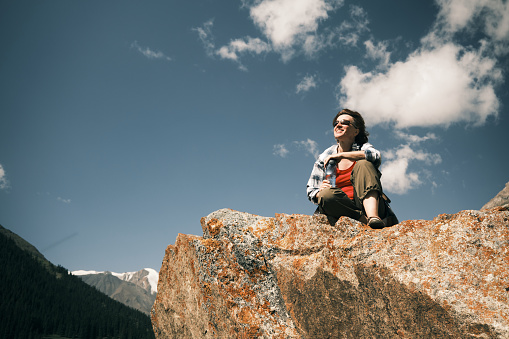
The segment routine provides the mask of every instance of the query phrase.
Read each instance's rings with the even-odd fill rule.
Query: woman
[[[334,224],[342,216],[347,216],[367,224],[371,227],[379,229],[385,227],[383,219],[386,214],[385,206],[380,178],[381,174],[378,169],[381,163],[380,152],[367,142],[369,133],[365,130],[365,123],[360,113],[347,109],[343,109],[333,118],[334,134],[337,144],[330,147],[323,152],[315,163],[307,187],[307,195],[312,202],[318,205],[317,212],[327,215],[330,223]],[[336,178],[335,187],[326,179],[325,168],[332,159],[336,164]]]

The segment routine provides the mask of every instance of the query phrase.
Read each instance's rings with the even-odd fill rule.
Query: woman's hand
[[[323,180],[322,184],[320,185],[319,190],[320,191],[326,188],[330,188],[332,187],[329,181],[330,180]]]
[[[327,165],[330,160],[334,160],[338,163],[340,162],[343,157],[343,153],[336,153],[327,157],[324,161],[324,169],[328,168],[327,167]]]

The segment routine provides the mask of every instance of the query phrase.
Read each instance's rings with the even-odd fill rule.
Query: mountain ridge
[[[157,292],[158,273],[157,270],[150,268],[144,268],[138,271],[119,273],[108,271],[82,270],[71,271],[72,274],[78,276],[98,274],[110,274],[124,281],[134,283],[143,288],[152,294],[156,294]],[[139,279],[139,277],[144,278],[142,277],[147,276],[147,280]],[[141,282],[137,283],[138,279]],[[146,271],[146,274],[142,273]]]
[[[0,227],[0,233],[13,240],[18,247],[25,251],[26,251],[42,261],[45,262],[49,263],[49,262],[44,256],[41,252],[39,252],[37,248],[21,237],[15,233],[6,228],[4,228],[1,224]]]
[[[149,315],[157,294],[157,288],[158,272],[150,268],[145,268],[139,271],[133,272],[117,273],[108,271],[78,270],[70,272],[74,275],[77,276],[86,283],[96,288],[113,299]]]
[[[0,324],[0,338],[19,339],[53,337],[72,338],[154,338],[149,317],[141,312],[112,299],[90,286],[61,266],[56,266],[41,257],[35,247],[14,233],[2,227],[0,231],[0,266],[2,270],[0,277],[0,313],[2,317]]]

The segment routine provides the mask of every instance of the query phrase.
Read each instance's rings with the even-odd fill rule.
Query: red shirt
[[[355,161],[351,167],[345,170],[339,170],[339,168],[337,168],[336,173],[336,186],[337,188],[341,188],[346,195],[352,200],[354,199],[354,189],[350,179],[352,170],[355,165]]]

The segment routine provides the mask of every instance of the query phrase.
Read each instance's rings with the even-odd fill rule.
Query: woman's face
[[[336,140],[341,141],[349,141],[353,142],[358,134],[360,130],[354,127],[354,119],[351,115],[343,114],[336,119],[336,124],[334,128],[334,136]],[[351,123],[348,125],[347,120]],[[340,122],[343,121],[343,124],[337,122]]]

